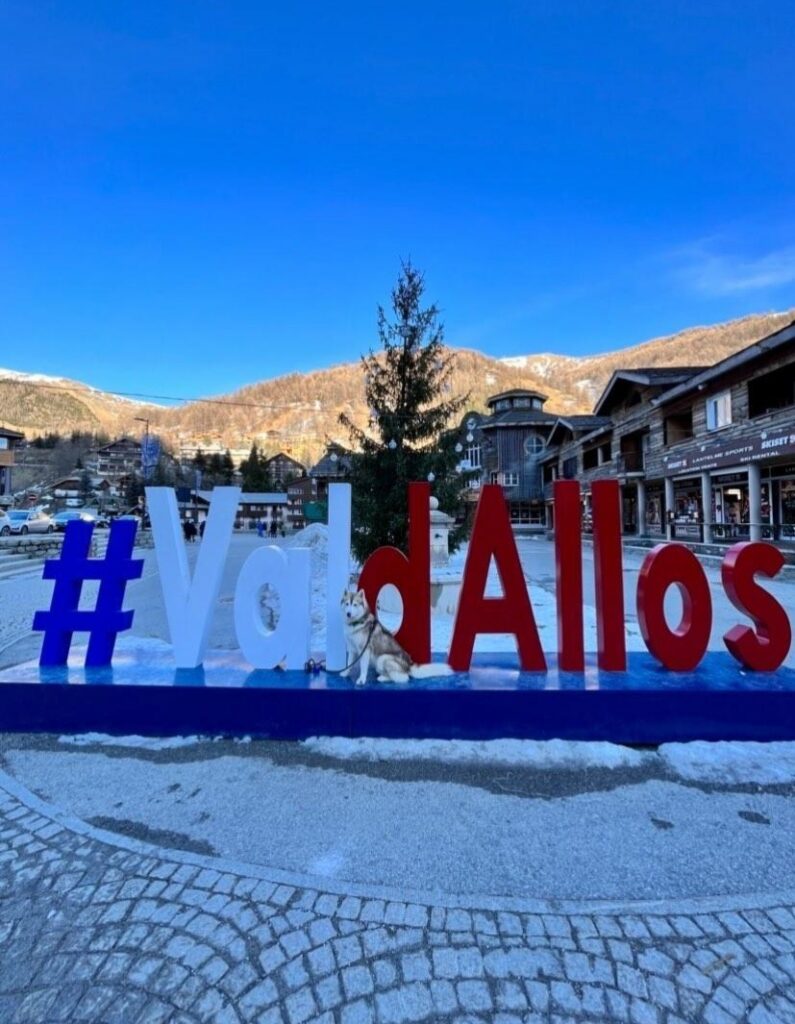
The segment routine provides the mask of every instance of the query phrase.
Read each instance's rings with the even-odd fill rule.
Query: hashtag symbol
[[[131,559],[137,524],[133,519],[112,522],[105,558],[89,558],[94,523],[75,521],[67,524],[60,557],[45,561],[43,578],[55,581],[49,610],[39,610],[34,614],[33,629],[44,632],[40,661],[41,666],[66,666],[74,632],[88,632],[89,640],[85,662],[86,667],[108,666],[111,662],[117,634],[130,628],[134,611],[123,611],[122,607],[127,581],[141,577],[143,566],[143,559]],[[84,580],[100,580],[96,603],[93,610],[80,610],[79,606]]]

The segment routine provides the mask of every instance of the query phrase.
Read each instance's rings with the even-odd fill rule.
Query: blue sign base
[[[773,675],[745,672],[728,653],[709,653],[695,672],[676,674],[663,670],[648,653],[632,653],[626,673],[599,672],[592,656],[584,674],[559,672],[551,656],[547,674],[520,672],[515,654],[477,654],[470,672],[401,684],[370,683],[360,688],[334,674],[250,669],[237,652],[212,652],[201,669],[175,670],[167,654],[146,648],[132,652],[119,651],[113,669],[85,669],[81,652],[75,651],[68,667],[44,669],[31,662],[0,672],[0,732],[95,732],[162,736],[200,734],[295,739],[316,735],[368,736],[398,738],[510,738],[598,740],[635,744],[696,740],[795,740],[795,669],[783,668]]]

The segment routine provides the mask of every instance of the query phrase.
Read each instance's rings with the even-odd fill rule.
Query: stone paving
[[[268,871],[148,846],[98,831],[47,807],[16,784],[0,781],[0,1022],[46,1022],[276,1024],[397,1024],[416,1021],[513,1024],[627,1021],[637,1024],[788,1024],[795,1021],[795,911],[792,900],[715,900],[675,906],[581,907],[580,912],[501,910],[494,899],[488,909],[415,903],[325,891],[267,879]]]

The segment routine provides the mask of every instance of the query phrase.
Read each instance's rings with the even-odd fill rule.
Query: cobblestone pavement
[[[152,847],[101,832],[44,805],[13,782],[0,779],[0,1022],[116,1022],[192,1024],[198,1022],[279,1024],[438,1021],[519,1024],[620,1021],[650,1024],[686,1022],[772,1024],[795,1022],[795,915],[792,900],[716,899],[675,905],[593,906],[500,910],[498,900],[482,901],[488,909],[410,903],[285,884],[283,875],[259,869]]]

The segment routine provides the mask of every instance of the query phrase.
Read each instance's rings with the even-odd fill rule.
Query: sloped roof
[[[690,377],[680,382],[671,382],[673,386],[655,399],[653,404],[660,405],[676,399],[694,389],[704,386],[726,374],[735,370],[784,346],[795,344],[795,320],[788,325],[774,333],[765,337],[711,366],[697,369]]]
[[[304,469],[303,464],[293,457],[282,451],[280,451],[263,461],[266,466],[278,459],[286,460]]]
[[[537,398],[544,402],[548,400],[548,396],[543,393],[533,389],[523,388],[513,388],[487,398],[487,404],[490,406],[500,400],[515,397],[532,397]]]
[[[499,427],[527,425],[553,425],[559,417],[552,413],[547,413],[542,410],[529,408],[507,410],[496,413],[484,420],[478,425],[481,430],[487,430]]]
[[[288,499],[287,493],[281,492],[244,492],[240,494],[239,505],[244,504],[286,504]],[[199,499],[208,503],[212,500],[213,490],[200,490],[195,493]]]
[[[610,402],[615,392],[629,383],[633,383],[646,387],[669,388],[691,378],[705,370],[704,366],[678,366],[676,367],[658,367],[621,369],[614,371],[594,408],[594,414],[600,414],[605,408],[609,408]]]
[[[91,454],[97,454],[108,450],[118,446],[122,446],[128,449],[140,449],[141,442],[129,436],[123,436],[103,445],[99,446],[92,450]]]
[[[569,431],[573,435],[587,434],[612,425],[611,417],[586,414],[572,415],[558,418],[550,435],[549,442],[551,443],[565,431]]]
[[[286,504],[288,500],[287,492],[243,492],[240,497],[239,504]]]
[[[309,477],[334,477],[343,476],[350,468],[351,463],[349,454],[342,447],[331,446],[320,459],[309,471]],[[337,455],[336,459],[331,458],[332,454]]]

